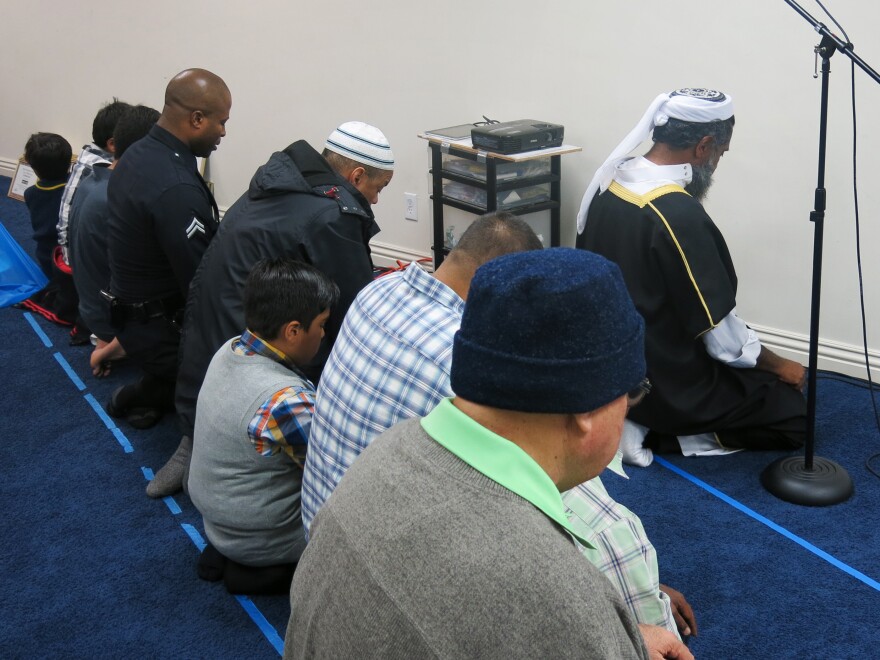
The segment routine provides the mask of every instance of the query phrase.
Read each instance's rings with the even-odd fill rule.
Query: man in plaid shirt
[[[470,281],[478,267],[497,256],[513,252],[543,248],[540,240],[526,222],[507,212],[498,212],[481,216],[469,227],[435,273],[429,274],[414,262],[403,271],[382,277],[364,288],[349,309],[321,377],[303,481],[303,521],[307,532],[314,516],[355,459],[376,436],[399,421],[427,414],[443,398],[451,395],[449,375],[453,335],[459,326]]]

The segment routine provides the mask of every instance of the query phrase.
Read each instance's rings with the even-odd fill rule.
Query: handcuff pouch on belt
[[[134,303],[127,303],[120,301],[117,297],[106,291],[101,290],[102,297],[109,302],[111,322],[114,327],[122,329],[129,322],[144,322],[156,318],[164,317],[179,329],[182,321],[184,306],[181,296],[176,294],[165,298],[155,299]]]

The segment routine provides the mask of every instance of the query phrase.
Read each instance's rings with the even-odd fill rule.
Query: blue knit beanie
[[[603,257],[581,249],[553,248],[505,255],[480,266],[471,282],[460,329],[454,337],[450,384],[454,393],[469,401],[501,409],[541,413],[582,413],[600,408],[636,387],[645,375],[644,324],[627,291],[618,267]]]

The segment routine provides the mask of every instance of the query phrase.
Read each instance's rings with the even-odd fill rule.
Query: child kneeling
[[[189,497],[202,514],[209,543],[198,563],[202,579],[223,580],[231,593],[287,593],[295,565],[306,545],[301,518],[300,496],[302,472],[315,399],[315,387],[300,371],[317,353],[329,314],[339,295],[336,284],[316,268],[289,258],[258,261],[248,277],[244,292],[246,331],[225,343],[213,358],[198,397],[192,455],[187,482]]]

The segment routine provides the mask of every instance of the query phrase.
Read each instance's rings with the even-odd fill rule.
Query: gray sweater
[[[304,378],[279,363],[261,355],[236,355],[231,348],[231,341],[226,341],[214,356],[200,391],[188,483],[189,496],[202,515],[208,540],[225,556],[245,565],[263,566],[297,562],[305,546],[301,517],[300,498],[302,469],[282,450],[271,456],[261,456],[248,436],[248,425],[258,409],[276,392],[286,387],[301,385]]]
[[[285,658],[612,658],[648,658],[639,631],[610,582],[577,551],[570,537],[527,501],[479,473],[429,437],[416,419],[399,423],[376,439],[352,466],[314,520],[310,542],[300,562],[291,589],[291,616],[286,634]]]

